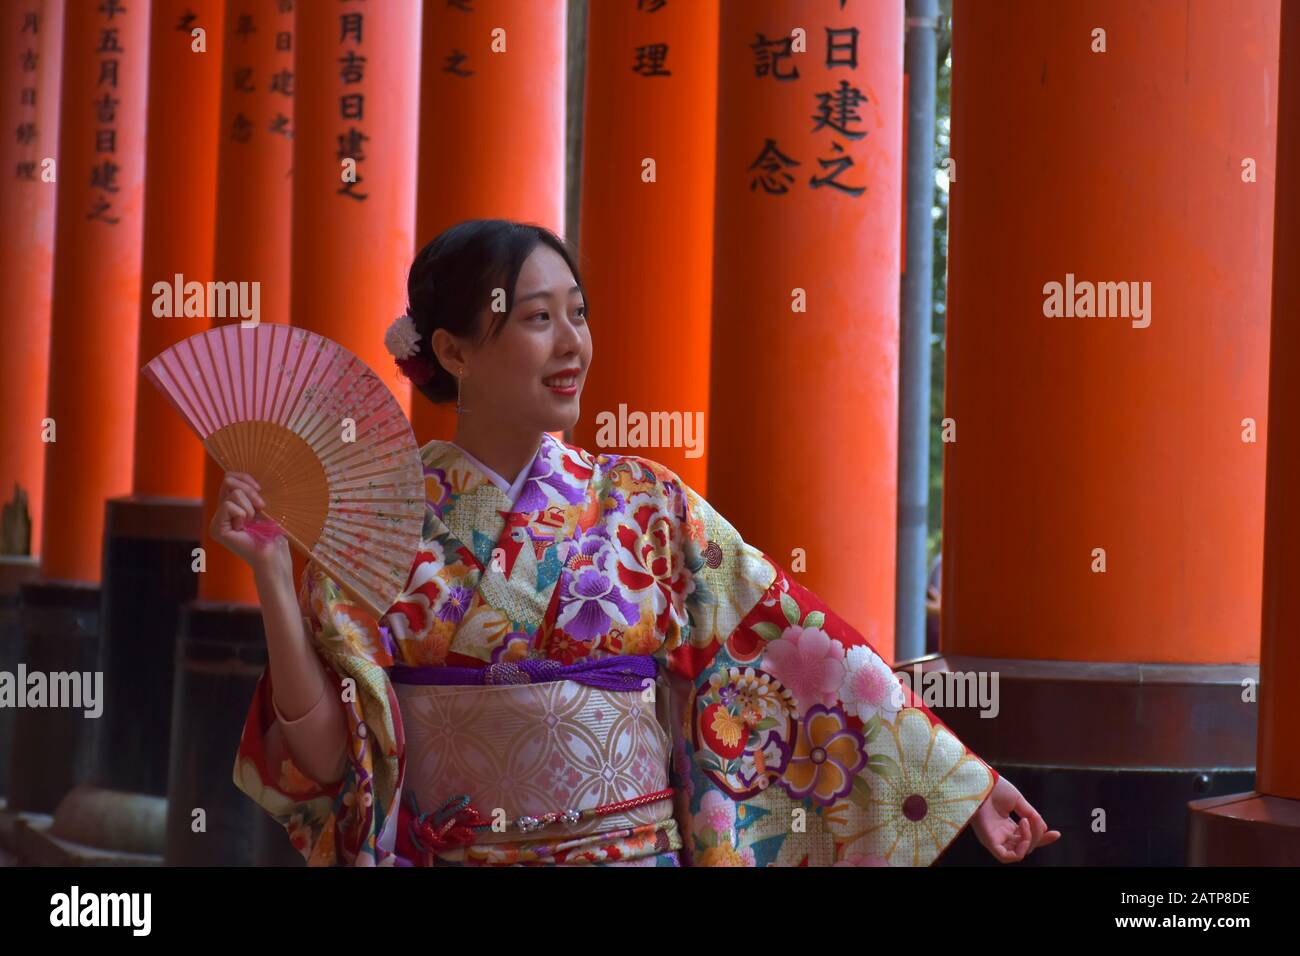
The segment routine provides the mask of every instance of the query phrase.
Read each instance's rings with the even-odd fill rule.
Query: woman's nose
[[[572,314],[567,314],[565,322],[561,323],[561,330],[560,337],[563,345],[570,351],[576,351],[580,345],[581,341],[581,336],[577,324],[573,321]]]

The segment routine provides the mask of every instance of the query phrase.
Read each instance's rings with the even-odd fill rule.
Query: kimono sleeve
[[[991,791],[998,774],[972,752],[897,678],[868,641],[769,556],[744,542],[733,527],[706,502],[678,479],[685,608],[689,622],[668,658],[673,713],[681,734],[673,765],[685,848],[692,865],[929,865],[947,848]]]
[[[404,748],[397,702],[386,670],[393,662],[383,631],[371,613],[350,601],[328,575],[311,563],[304,572],[299,602],[316,650],[333,687],[327,688],[325,704],[341,706],[348,732],[346,769],[341,780],[326,787],[302,774],[280,742],[269,667],[261,675],[245,722],[234,769],[234,784],[284,826],[290,840],[310,865],[393,865],[392,849],[401,781]]]

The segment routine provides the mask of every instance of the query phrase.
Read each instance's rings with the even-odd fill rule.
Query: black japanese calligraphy
[[[668,44],[656,43],[637,47],[635,50],[636,60],[632,70],[643,76],[667,76],[671,75],[670,71],[663,68],[668,54]]]
[[[750,166],[749,171],[758,170],[758,175],[751,178],[750,188],[752,192],[761,185],[767,193],[783,194],[787,192],[794,179],[787,170],[789,167],[798,166],[799,162],[781,152],[771,137],[765,139],[763,150]]]

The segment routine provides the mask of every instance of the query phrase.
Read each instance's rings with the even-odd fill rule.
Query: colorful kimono
[[[314,565],[303,578],[302,606],[349,727],[346,772],[333,786],[318,785],[286,759],[269,767],[265,739],[274,721],[269,670],[261,679],[245,723],[234,782],[285,826],[292,842],[312,865],[628,864],[673,866],[929,865],[948,847],[992,789],[997,773],[966,748],[898,679],[862,636],[738,532],[668,468],[640,457],[590,453],[547,434],[514,503],[457,445],[436,440],[424,448],[427,508],[422,543],[404,592],[380,621],[354,604]]]

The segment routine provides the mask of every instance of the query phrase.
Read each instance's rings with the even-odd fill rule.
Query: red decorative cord
[[[450,798],[436,811],[420,813],[413,793],[408,796],[412,812],[409,822],[409,833],[414,844],[427,853],[474,843],[479,833],[493,831],[493,826],[470,802],[468,795],[463,794]],[[588,809],[556,811],[536,816],[522,816],[506,823],[505,830],[516,829],[524,833],[532,833],[557,823],[576,824],[584,820],[623,812],[673,797],[674,789],[666,788],[658,791]]]
[[[583,813],[589,813],[593,816],[602,816],[620,812],[663,800],[672,798],[674,791],[671,787],[653,793],[639,796],[622,801],[597,807]]]

